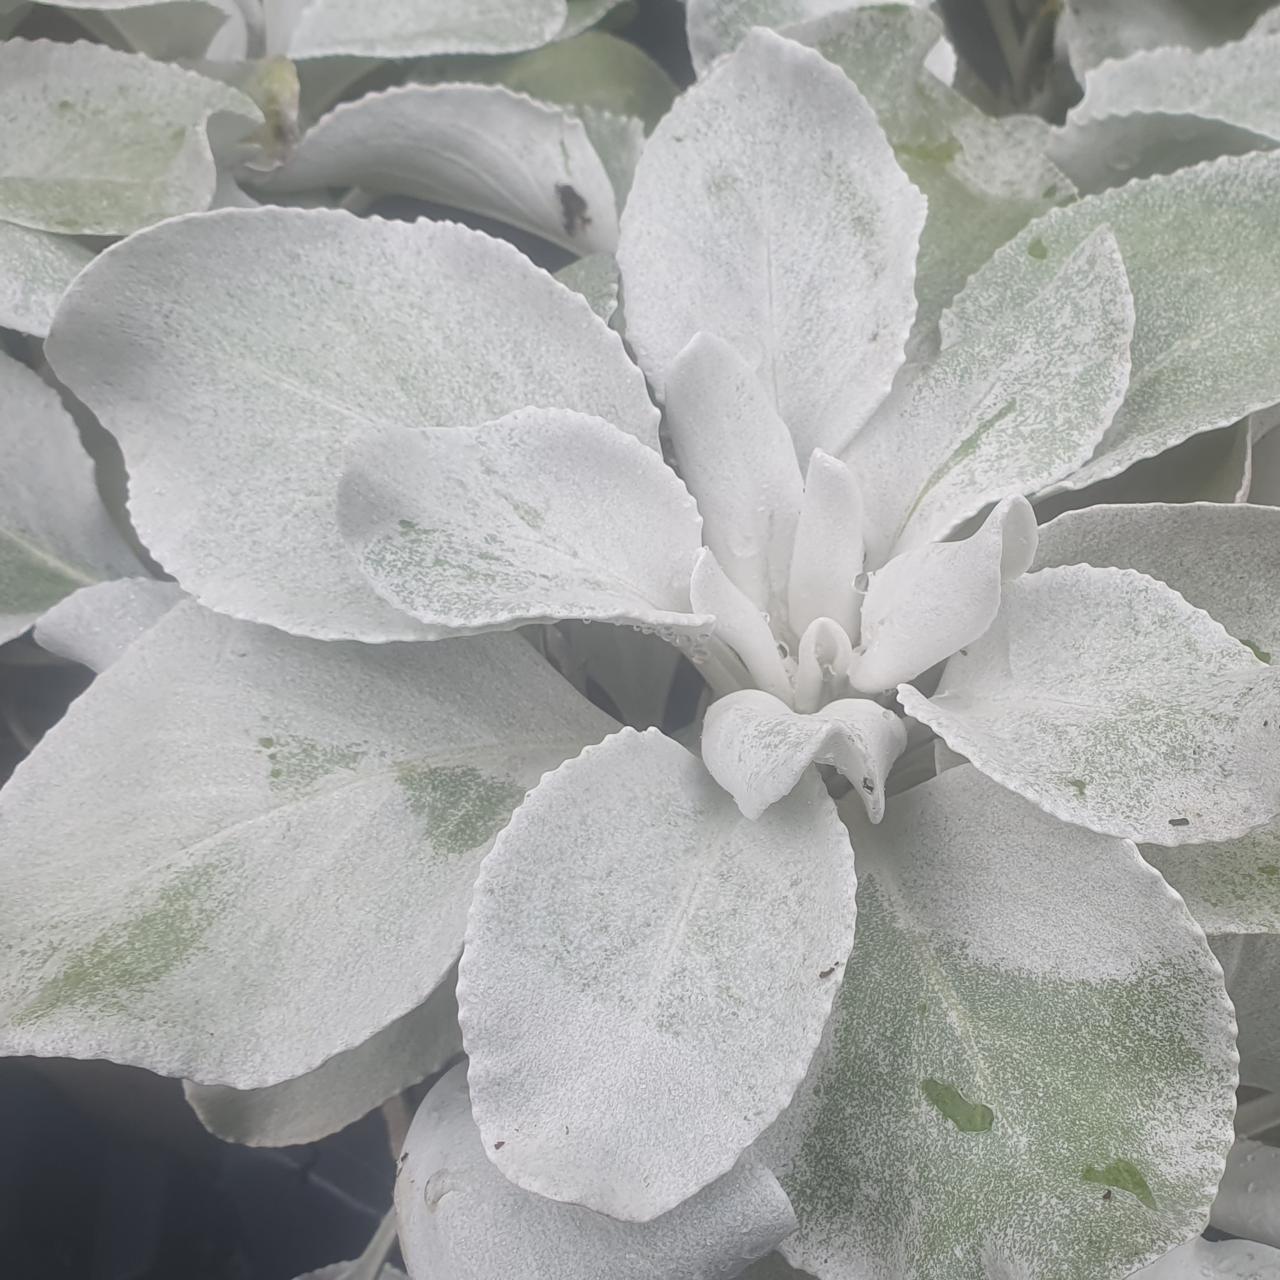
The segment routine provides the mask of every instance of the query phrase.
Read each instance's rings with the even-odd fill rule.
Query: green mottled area
[[[1028,255],[1034,259],[1042,261],[1048,258],[1048,249],[1044,242],[1038,236],[1028,241],[1027,250]]]
[[[299,735],[260,736],[257,744],[266,754],[269,765],[268,781],[272,790],[289,795],[300,795],[333,773],[355,770],[367,754],[367,747],[359,744],[339,744],[325,743]]]
[[[446,766],[404,765],[396,772],[412,813],[424,819],[432,848],[449,856],[456,856],[482,846],[501,829],[524,797],[525,788],[507,778],[490,776],[471,766],[462,765]]]
[[[89,943],[64,955],[59,974],[46,981],[33,999],[13,1016],[14,1025],[32,1024],[63,1008],[93,1008],[118,1012],[128,1010],[132,996],[174,972],[194,954],[218,915],[218,889],[226,864],[210,863],[187,869],[160,891],[138,914],[103,931]]]
[[[906,927],[874,869],[860,870],[858,934],[833,1018],[823,1067],[811,1077],[810,1112],[789,1168],[771,1157],[801,1225],[788,1247],[799,1262],[836,1248],[859,1274],[927,1280],[988,1280],[997,1275],[1093,1280],[1129,1274],[1149,1249],[1168,1247],[1193,1232],[1204,1186],[1216,1177],[1221,1150],[1178,1150],[1184,1169],[1175,1179],[1169,1158],[1169,1127],[1180,1097],[1196,1097],[1207,1071],[1198,1039],[1202,1015],[1187,1008],[1192,975],[1174,966],[1127,981],[1070,982],[989,966]],[[1134,1196],[1103,1197],[1081,1179],[1082,1168],[1105,1169],[1120,1157],[1141,1172],[1156,1211]],[[980,1099],[996,1116],[991,1127],[979,1127],[966,1099]],[[969,1123],[938,1124],[938,1111],[953,1111]]]
[[[972,457],[992,430],[1017,409],[1017,398],[1010,398],[994,412],[985,417],[955,448],[927,479],[903,519],[903,526],[908,522],[931,492],[953,471]]]
[[[1137,1167],[1123,1158],[1113,1160],[1101,1168],[1089,1166],[1082,1171],[1081,1177],[1084,1182],[1096,1184],[1120,1190],[1134,1196],[1149,1209],[1155,1210],[1157,1206],[1147,1182]]]
[[[926,1079],[921,1082],[921,1090],[930,1103],[963,1133],[984,1133],[992,1128],[994,1117],[992,1109],[984,1105],[969,1102],[951,1085],[932,1079]]]
[[[1087,786],[1085,780],[1075,777],[1066,779],[1067,784],[1076,792],[1078,796],[1083,798],[1086,792]]]
[[[1272,660],[1272,656],[1270,652],[1263,649],[1253,641],[1248,639],[1241,640],[1253,653],[1259,660],[1265,663],[1270,664]]]
[[[894,148],[896,156],[901,160],[909,161],[914,160],[938,164],[944,164],[956,158],[963,150],[962,144],[954,138],[949,138],[933,143],[900,143]]]
[[[42,551],[30,543],[20,534],[7,530],[0,530],[0,599],[7,614],[41,613],[78,588],[93,583],[96,579]]]

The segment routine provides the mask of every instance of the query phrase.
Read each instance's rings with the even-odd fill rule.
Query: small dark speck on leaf
[[[505,1145],[505,1140],[498,1140],[493,1143],[493,1147],[494,1151],[502,1149]]]
[[[825,979],[832,975],[839,966],[839,962],[838,962],[819,972],[819,979]]]
[[[1103,1193],[1102,1198],[1103,1202],[1111,1202],[1113,1198],[1113,1192],[1109,1189]]]
[[[560,203],[562,223],[566,234],[572,237],[591,224],[592,220],[588,213],[587,203],[574,187],[568,184],[558,183],[555,188]]]
[[[1169,819],[1169,826],[1178,828],[1185,827],[1190,825],[1190,819],[1183,817]]]
[[[961,656],[968,656],[968,651],[965,647],[958,650],[958,651]]]
[[[869,777],[864,777],[861,782],[862,789],[869,794],[873,794],[875,789],[873,780]]]

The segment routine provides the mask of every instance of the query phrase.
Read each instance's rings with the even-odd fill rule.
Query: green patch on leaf
[[[269,783],[271,790],[291,794],[302,793],[335,772],[355,770],[367,753],[364,747],[353,744],[344,745],[328,744],[299,735],[284,735],[279,737],[260,737],[257,744],[266,752],[270,764]]]
[[[1080,798],[1085,796],[1087,785],[1084,779],[1077,778],[1069,778],[1065,781],[1076,793]]]
[[[1255,656],[1261,661],[1267,664],[1271,664],[1272,656],[1270,652],[1263,649],[1256,643],[1248,639],[1242,639],[1242,643],[1252,651]]]
[[[900,159],[915,160],[945,165],[963,152],[963,146],[955,137],[950,137],[937,143],[900,143],[895,148],[895,153]]]
[[[482,846],[501,829],[524,797],[525,788],[507,779],[488,776],[471,766],[425,766],[406,764],[397,771],[397,777],[406,795],[411,812],[425,819],[431,846],[447,855],[456,856]]]
[[[1157,1206],[1149,1186],[1140,1171],[1129,1160],[1115,1159],[1100,1169],[1087,1165],[1081,1175],[1083,1181],[1124,1191],[1134,1196],[1149,1209],[1155,1210]]]
[[[929,1102],[963,1133],[980,1133],[990,1131],[994,1120],[994,1113],[990,1107],[982,1104],[969,1102],[951,1085],[927,1077],[921,1083],[921,1090]]]
[[[61,971],[42,986],[35,998],[13,1016],[14,1025],[29,1025],[62,1008],[91,1006],[118,1011],[127,1010],[132,995],[169,975],[192,955],[211,926],[216,915],[212,894],[224,864],[212,863],[191,868],[162,890],[148,907],[130,921],[107,930],[89,944],[66,955]]]
[[[1029,241],[1027,248],[1028,255],[1040,262],[1048,258],[1049,251],[1043,240],[1037,236]]]

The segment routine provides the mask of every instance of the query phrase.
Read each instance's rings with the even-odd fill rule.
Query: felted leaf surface
[[[603,31],[585,31],[580,35],[509,57],[437,59],[414,68],[414,77],[430,84],[446,81],[489,84],[498,82],[519,93],[574,110],[592,106],[616,115],[639,117],[650,130],[670,106],[676,94],[676,86],[664,70],[636,45]]]
[[[42,615],[35,625],[34,635],[37,643],[50,652],[82,664],[99,673],[116,661],[132,643],[153,626],[186,596],[176,584],[147,578],[127,577],[78,588]]]
[[[732,582],[760,609],[778,616],[785,610],[790,565],[802,496],[801,474],[788,430],[771,405],[764,387],[734,348],[719,338],[704,333],[696,335],[671,365],[666,389],[665,420],[679,472],[696,500],[704,523],[703,538]]]
[[[1077,77],[1105,60],[1160,46],[1180,46],[1198,50],[1242,36],[1272,0],[1128,0],[1118,5],[1112,0],[1065,0],[1057,34],[1065,46]]]
[[[855,437],[844,458],[863,484],[874,561],[926,544],[947,534],[991,502],[1015,492],[1030,495],[1070,475],[1089,458],[1123,402],[1129,377],[1129,347],[1134,325],[1133,300],[1114,236],[1101,228],[1092,234],[1024,306],[1007,312],[995,323],[950,346],[912,377],[908,372],[867,428]]]
[[[1086,74],[1084,99],[1073,108],[1051,145],[1054,159],[1083,189],[1096,190],[1150,174],[1168,172],[1215,156],[1268,148],[1280,141],[1280,94],[1274,70],[1280,57],[1280,34],[1236,41],[1202,51],[1172,46],[1140,51],[1124,59],[1106,61]]]
[[[1280,604],[1275,587],[1280,578],[1280,508],[1244,504],[1182,503],[1178,504],[1104,505],[1066,513],[1040,528],[1035,568],[1078,563],[1134,569],[1169,585],[1194,606],[1210,614],[1265,662],[1280,657]]]
[[[1226,1166],[1212,1210],[1211,1225],[1221,1231],[1280,1250],[1280,1149],[1240,1138],[1227,1156]]]
[[[381,0],[372,8],[362,0],[311,0],[299,7],[286,48],[290,58],[310,58],[335,55],[358,55],[376,58],[406,58],[448,53],[504,53],[534,47],[557,38],[569,15],[566,0]]]
[[[525,1280],[647,1280],[661,1276],[679,1276],[683,1280],[728,1280],[795,1227],[787,1199],[768,1170],[749,1154],[719,1180],[663,1216],[646,1223],[622,1222],[576,1205],[560,1203],[524,1191],[504,1178],[491,1159],[470,1112],[466,1064],[460,1064],[435,1085],[418,1111],[405,1143],[405,1161],[397,1179],[396,1198],[401,1244],[412,1280],[488,1280],[518,1276]]]
[[[839,10],[783,29],[783,35],[815,48],[843,70],[873,106],[903,171],[927,198],[928,211],[917,256],[915,286],[918,308],[911,347],[932,351],[937,317],[969,276],[1028,222],[1075,192],[1070,182],[1045,154],[1050,135],[1045,121],[1026,115],[990,117],[949,86],[938,65],[939,54],[955,58],[937,17],[925,7],[874,4]]]
[[[870,576],[861,607],[861,642],[852,655],[849,678],[854,688],[869,695],[883,692],[924,672],[984,634],[997,616],[1004,586],[1025,572],[1032,560],[1036,543],[1035,515],[1025,498],[1015,497],[1001,501],[971,537],[954,542],[926,544],[900,554]]]
[[[617,245],[617,214],[612,185],[581,121],[564,111],[496,84],[403,85],[341,104],[308,131],[292,155],[267,185],[272,192],[307,192],[323,188],[357,186],[372,193],[406,195],[488,216],[537,234],[576,253],[611,252]]]
[[[1147,1268],[1135,1273],[1132,1280],[1270,1280],[1280,1272],[1280,1250],[1246,1240],[1229,1239],[1212,1242],[1198,1237],[1180,1246]]]
[[[200,1082],[253,1090],[298,1077],[338,1053],[362,1044],[422,1002],[458,956],[474,873],[498,829],[541,773],[611,726],[517,637],[483,637],[460,644],[366,646],[305,641],[185,604],[174,609],[95,681],[18,770],[0,798],[0,1012],[5,1053],[109,1058]]]
[[[1195,609],[1168,587],[1134,571],[1077,565],[1042,570],[1005,586],[1000,616],[985,635],[951,658],[931,699],[904,685],[899,692],[903,707],[989,776],[1064,820],[1095,830],[1164,846],[1234,838],[1280,813],[1280,780],[1272,763],[1280,724],[1280,678],[1204,612]]]
[[[12,39],[0,44],[0,219],[36,229],[75,234],[123,235],[166,217],[207,208],[214,194],[216,166],[207,131],[211,115],[229,113],[240,118],[240,132],[248,132],[261,118],[258,108],[245,96],[223,84],[172,65],[86,42],[70,44]]]
[[[81,446],[76,428],[55,391],[30,369],[0,351],[0,437],[6,462],[0,469],[0,643],[23,633],[45,610],[79,588],[106,578],[142,573],[142,568],[113,525],[95,486],[92,463]]]
[[[382,1103],[437,1072],[462,1052],[453,979],[451,974],[421,1004],[360,1045],[335,1055],[310,1073],[262,1089],[241,1090],[215,1085],[184,1084],[185,1097],[203,1125],[221,1139],[250,1145],[274,1147],[310,1143],[346,1127]]]
[[[733,346],[762,381],[773,406],[791,431],[802,466],[813,449],[848,437],[890,387],[914,313],[913,264],[925,203],[899,169],[871,109],[845,76],[815,53],[766,31],[757,31],[676,103],[646,144],[623,219],[618,256],[625,287],[628,341],[661,396],[671,362],[697,332],[712,333]]]
[[[403,639],[422,635],[422,628],[377,598],[344,546],[336,518],[337,488],[350,438],[374,426],[473,426],[532,403],[594,413],[648,443],[656,443],[656,413],[619,340],[587,305],[509,245],[451,223],[365,221],[340,212],[263,209],[225,211],[174,221],[135,236],[97,259],[65,298],[46,349],[55,370],[120,441],[130,473],[131,511],[147,547],[190,593],[221,611],[323,638]]]
[[[673,633],[707,633],[714,619],[690,613],[689,582],[702,531],[696,504],[659,454],[602,420],[562,410],[527,409],[478,427],[431,429],[390,428],[355,441],[339,493],[339,523],[356,562],[382,597],[422,623],[430,635],[465,634],[570,618],[622,623]]]
[[[790,1099],[821,1034],[854,934],[854,873],[847,835],[818,779],[810,777],[755,822],[747,821],[692,754],[655,731],[623,730],[547,777],[494,847],[477,883],[457,989],[474,1113],[492,1162],[518,1187],[635,1222],[663,1215],[726,1172]]]
[[[0,326],[40,337],[46,336],[59,299],[74,278],[92,259],[94,253],[74,239],[47,233],[0,220]]]
[[[773,696],[758,690],[742,690],[716,701],[707,711],[702,732],[702,755],[708,771],[732,796],[745,817],[754,820],[795,787],[810,766],[816,763],[834,766],[850,783],[875,823],[884,813],[884,781],[893,763],[906,747],[906,730],[897,714],[866,698],[841,699],[827,704],[811,714],[801,715]]]
[[[1040,1280],[1118,1280],[1202,1227],[1231,1136],[1235,1078],[1231,1012],[1216,964],[1187,910],[1127,843],[1064,825],[963,765],[894,798],[882,823],[872,828],[846,805],[859,855],[859,933],[824,1041],[796,1100],[758,1146],[791,1199],[801,1226],[780,1248],[790,1262],[827,1280],[987,1280],[998,1275]]]
[[[1225,158],[1168,175],[1139,180],[1055,210],[1029,225],[970,280],[942,321],[944,347],[991,326],[1036,294],[1092,231],[1106,224],[1116,237],[1133,294],[1136,314],[1128,394],[1091,461],[1063,484],[1073,490],[1115,474],[1198,433],[1227,425],[1280,400],[1280,258],[1269,251],[1280,233],[1280,155],[1257,153]]]

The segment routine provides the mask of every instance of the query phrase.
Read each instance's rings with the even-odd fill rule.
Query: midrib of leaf
[[[67,579],[75,586],[87,586],[102,582],[104,578],[89,575],[9,529],[0,528],[0,537],[7,541],[31,559]]]

